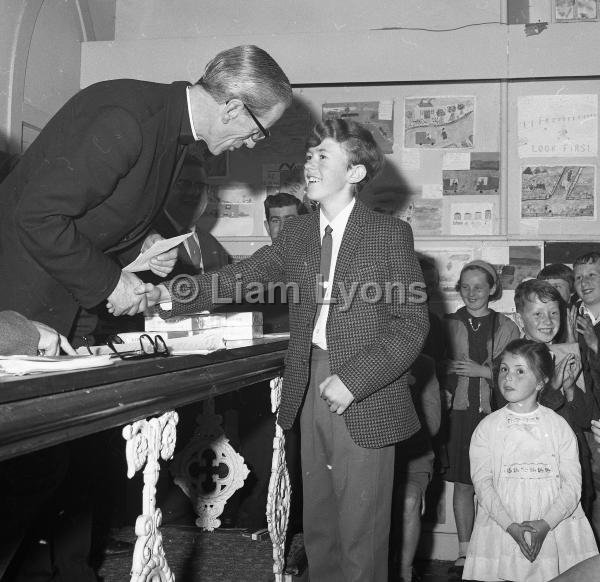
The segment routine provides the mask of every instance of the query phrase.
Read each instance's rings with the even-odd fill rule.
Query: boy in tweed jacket
[[[278,421],[284,429],[289,429],[300,411],[304,517],[304,536],[311,582],[377,582],[387,580],[388,544],[394,464],[394,444],[413,435],[420,427],[407,384],[407,372],[420,351],[428,330],[428,319],[422,275],[414,251],[411,227],[399,219],[373,212],[354,197],[360,187],[374,177],[385,161],[370,132],[353,121],[331,120],[317,126],[309,139],[305,170],[308,198],[319,203],[320,211],[289,219],[273,244],[260,249],[250,258],[212,274],[183,281],[176,279],[154,288],[148,284],[138,292],[147,293],[150,304],[172,300],[171,316],[211,309],[216,297],[233,297],[238,284],[256,288],[256,282],[287,284],[290,307],[290,335]],[[327,283],[318,284],[318,272],[326,261],[321,254],[321,243],[327,231],[330,226],[331,261]],[[323,289],[325,302],[319,301]],[[323,255],[328,244],[323,241]]]

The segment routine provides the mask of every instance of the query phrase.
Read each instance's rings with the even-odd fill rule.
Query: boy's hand
[[[533,562],[537,557],[545,539],[551,528],[545,520],[541,519],[541,520],[528,521],[522,522],[521,526],[533,528],[533,531],[531,535],[531,544],[530,551],[531,557],[530,561]]]
[[[319,386],[321,398],[328,404],[331,412],[340,415],[344,412],[353,401],[354,397],[352,394],[341,380],[338,375],[333,375],[326,378]]]
[[[598,353],[598,339],[595,333],[593,325],[589,317],[585,316],[577,316],[576,325],[576,331],[582,335],[585,341],[587,346],[596,354]]]
[[[531,563],[535,559],[532,555],[531,548],[525,539],[525,532],[530,532],[533,537],[535,531],[534,528],[526,524],[527,522],[520,524],[514,522],[506,530],[516,542],[524,555]]]
[[[156,286],[150,283],[144,283],[137,286],[134,290],[135,294],[140,295],[146,295],[147,306],[151,307],[164,300],[164,295],[169,293],[163,285],[158,285]]]
[[[577,365],[577,359],[573,353],[568,353],[557,364],[555,361],[555,371],[551,383],[552,388],[556,390],[562,390],[573,385],[576,377],[581,370],[581,365]]]

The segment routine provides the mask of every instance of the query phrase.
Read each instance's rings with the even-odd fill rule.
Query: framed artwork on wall
[[[595,21],[599,20],[598,5],[598,0],[553,0],[553,19],[555,23],[572,22]]]

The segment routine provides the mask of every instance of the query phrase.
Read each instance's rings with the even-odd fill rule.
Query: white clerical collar
[[[355,205],[356,198],[353,196],[351,201],[340,211],[332,221],[328,221],[324,214],[322,208],[320,211],[320,226],[321,238],[323,237],[326,225],[330,225],[333,232],[340,233],[344,232],[350,215]]]
[[[192,114],[191,104],[190,99],[190,87],[188,86],[187,85],[186,90],[187,103],[188,109],[189,119],[191,127],[193,137],[195,141],[199,141],[199,137],[196,132],[194,125]]]

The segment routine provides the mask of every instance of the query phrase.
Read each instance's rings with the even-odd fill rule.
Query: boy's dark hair
[[[561,279],[567,282],[569,286],[569,292],[573,294],[574,288],[574,277],[573,270],[565,264],[559,263],[554,263],[545,266],[537,275],[537,279],[540,280]]]
[[[526,301],[533,301],[538,298],[541,302],[557,301],[562,312],[564,301],[558,290],[545,280],[535,279],[530,279],[520,283],[516,288],[514,299],[516,311],[522,313]]]
[[[593,251],[595,252],[590,252],[582,255],[575,259],[573,265],[574,267],[578,265],[600,263],[600,253]]]
[[[343,119],[330,119],[314,127],[312,133],[307,140],[307,149],[318,146],[324,139],[330,138],[342,145],[348,156],[349,166],[362,165],[366,168],[366,174],[362,181],[356,186],[359,191],[380,172],[385,160],[384,155],[379,147],[370,131],[355,121]]]
[[[307,214],[308,210],[301,200],[288,193],[282,192],[278,192],[278,193],[267,196],[264,201],[265,216],[267,221],[270,219],[270,208],[280,208],[288,206],[295,206],[299,215]]]
[[[483,273],[486,277],[487,283],[491,289],[495,285],[495,290],[489,297],[489,301],[495,301],[501,298],[503,289],[500,278],[496,275],[496,277],[492,276],[490,270],[480,266],[474,265],[469,263],[462,268],[459,278],[455,286],[455,291],[460,292],[462,276],[466,271],[473,270]],[[490,269],[494,269],[493,266],[489,265]]]
[[[545,343],[522,338],[511,341],[505,348],[501,356],[507,353],[522,357],[527,361],[539,380],[545,380],[546,385],[552,379],[554,372],[554,360],[550,351]]]

